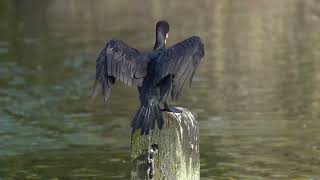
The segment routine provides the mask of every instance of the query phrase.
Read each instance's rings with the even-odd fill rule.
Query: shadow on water
[[[320,178],[320,138],[319,134],[320,102],[320,40],[320,3],[315,0],[303,1],[295,0],[271,1],[264,0],[224,1],[220,0],[195,2],[191,1],[132,1],[100,0],[95,1],[75,0],[66,1],[48,0],[16,1],[2,0],[0,6],[0,88],[0,177],[36,179],[57,178],[96,178],[129,179],[130,121],[138,106],[138,97],[135,88],[129,88],[119,83],[113,90],[110,101],[105,105],[97,98],[92,100],[90,97],[97,53],[111,37],[116,37],[141,50],[151,50],[153,43],[155,21],[165,18],[172,24],[168,43],[172,44],[194,34],[202,37],[206,46],[206,55],[194,80],[193,88],[184,90],[183,96],[177,105],[182,105],[196,114],[201,130],[201,178],[206,179],[299,179]]]

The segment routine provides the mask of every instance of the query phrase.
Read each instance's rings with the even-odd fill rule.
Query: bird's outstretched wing
[[[110,95],[110,91],[116,80],[121,81],[128,85],[141,86],[143,79],[147,73],[147,68],[148,60],[145,56],[141,56],[140,52],[135,49],[130,47],[126,44],[120,40],[112,39],[106,45],[101,51],[99,56],[96,61],[96,75],[94,85],[93,95],[95,95],[95,92],[98,85],[101,85],[102,93],[106,101]]]
[[[200,38],[195,36],[189,38],[179,43],[178,43],[164,51],[160,54],[157,60],[156,73],[156,82],[160,82],[161,80],[169,75],[173,75],[173,84],[171,92],[171,96],[175,101],[178,97],[185,83],[188,81],[191,87],[192,80],[196,69],[201,60],[204,55],[204,46]]]

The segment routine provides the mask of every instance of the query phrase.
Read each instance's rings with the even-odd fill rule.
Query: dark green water
[[[116,1],[97,1],[72,0],[66,1],[42,0],[1,0],[0,8],[0,179],[130,179],[130,140],[129,125],[138,105],[138,97],[135,88],[128,88],[120,83],[113,89],[110,101],[105,106],[99,98],[92,100],[90,97],[95,69],[95,58],[100,50],[111,37],[116,37],[141,50],[151,50],[154,39],[154,25],[156,21],[165,18],[171,25],[169,45],[195,34],[203,38],[206,48],[206,55],[197,72],[192,89],[185,89],[181,100],[175,104],[188,108],[195,114],[200,125],[201,137],[201,178],[206,179],[284,179],[307,180],[320,178],[320,3],[316,0],[248,0],[238,1],[226,0],[204,1]]]

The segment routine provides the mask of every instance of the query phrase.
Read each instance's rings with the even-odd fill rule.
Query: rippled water
[[[141,50],[150,50],[154,42],[154,23],[160,19],[167,19],[171,25],[171,29],[168,44],[172,44],[194,34],[203,38],[206,48],[206,56],[199,68],[194,81],[193,88],[184,90],[181,100],[174,104],[190,109],[196,115],[200,125],[201,139],[201,178],[209,179],[320,179],[320,5],[317,0],[248,0],[238,1],[226,0],[204,1],[101,1],[71,0],[67,1],[47,0],[17,1],[1,0],[0,6],[0,179],[130,179],[130,134],[129,125],[138,105],[136,88],[129,88],[119,83],[113,90],[111,98],[105,106],[99,98],[92,100],[90,97],[97,53],[111,37],[116,37]]]

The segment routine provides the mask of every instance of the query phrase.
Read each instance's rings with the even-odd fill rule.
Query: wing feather
[[[176,100],[178,98],[185,83],[189,81],[189,85],[191,85],[195,71],[204,55],[204,46],[200,38],[196,36],[193,36],[173,46],[162,52],[157,60],[156,73],[156,82],[160,82],[164,78],[169,75],[173,75],[173,86],[171,92],[172,99]]]
[[[128,85],[140,86],[143,80],[147,73],[148,58],[144,58],[144,55],[137,50],[128,46],[128,45],[121,41],[116,39],[111,39],[101,51],[96,61],[96,78],[95,78],[93,94],[95,94],[96,88],[99,85],[101,85],[102,93],[106,101],[109,98],[110,91],[116,80],[122,81],[124,83]]]

